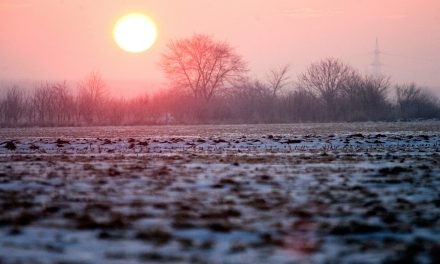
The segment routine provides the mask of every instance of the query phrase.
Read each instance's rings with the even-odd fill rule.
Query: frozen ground
[[[303,125],[205,126],[68,128],[0,129],[0,263],[246,263],[440,263],[440,122],[414,123],[311,124]]]

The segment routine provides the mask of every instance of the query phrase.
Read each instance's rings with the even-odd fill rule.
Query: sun
[[[117,21],[113,29],[113,36],[115,41],[120,48],[128,52],[137,53],[143,52],[147,50],[155,43],[157,36],[157,29],[153,21],[147,16],[141,13],[131,13],[123,16]]]

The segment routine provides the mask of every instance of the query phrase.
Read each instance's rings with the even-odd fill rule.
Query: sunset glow
[[[271,263],[440,263],[440,35],[440,0],[58,0],[0,0],[0,263],[132,263]]]
[[[157,30],[155,25],[153,21],[148,17],[140,13],[131,13],[133,14],[128,14],[120,18],[115,25],[113,32],[113,36],[116,42],[120,48],[128,52],[137,53],[143,52],[149,49],[153,45],[156,40],[157,36]]]

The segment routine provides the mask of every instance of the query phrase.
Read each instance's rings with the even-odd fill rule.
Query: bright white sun
[[[113,30],[113,35],[114,39],[120,48],[128,52],[138,53],[145,51],[151,47],[156,40],[157,36],[157,30],[155,25],[153,21],[148,17],[140,13],[131,13],[121,17],[116,23]]]

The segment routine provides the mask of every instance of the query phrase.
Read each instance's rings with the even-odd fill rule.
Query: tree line
[[[105,83],[99,73],[93,72],[73,88],[66,82],[47,82],[39,84],[30,91],[17,86],[2,88],[3,93],[0,98],[0,123],[1,127],[16,126],[65,126],[112,125],[187,124],[214,123],[265,123],[382,121],[440,118],[440,104],[438,99],[426,90],[413,84],[393,85],[388,77],[364,75],[351,66],[335,58],[327,58],[313,63],[301,74],[294,79],[289,76],[289,66],[285,66],[269,71],[265,79],[253,79],[247,76],[248,68],[242,57],[227,43],[216,41],[211,37],[204,35],[195,35],[189,38],[170,41],[160,61],[160,65],[170,82],[169,88],[152,95],[145,95],[129,100],[110,96]]]

